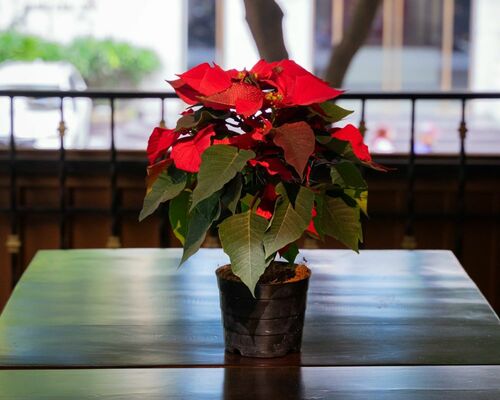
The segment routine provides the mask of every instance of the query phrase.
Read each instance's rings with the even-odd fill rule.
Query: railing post
[[[61,249],[65,249],[69,247],[68,244],[67,223],[66,194],[67,190],[66,185],[67,172],[66,167],[66,152],[64,143],[64,139],[66,131],[66,126],[64,118],[64,97],[60,97],[60,120],[58,128],[59,138],[59,206],[60,210],[59,217],[59,225],[60,247]]]
[[[19,223],[17,206],[18,194],[16,164],[16,148],[14,128],[14,119],[15,115],[14,110],[14,96],[10,96],[10,128],[9,151],[9,166],[10,172],[9,176],[10,192],[9,206],[10,212],[10,233],[8,236],[5,244],[11,260],[11,286],[13,290],[21,275],[20,260],[20,252],[22,244],[19,233]]]
[[[467,132],[468,131],[465,118],[466,104],[465,98],[462,98],[461,103],[461,120],[458,129],[460,144],[458,178],[457,197],[456,217],[455,240],[455,253],[458,259],[462,261],[463,253],[463,239],[464,229],[465,207],[466,209],[465,201],[466,177],[467,157],[465,147],[465,143]]]
[[[366,99],[362,97],[361,102],[361,112],[359,126],[359,130],[364,139],[367,131],[366,120],[365,115],[366,117]],[[366,225],[364,222],[366,221],[366,217],[362,212],[360,216],[362,223],[363,237],[366,237],[365,229]],[[365,249],[366,245],[364,240],[358,244],[360,249]],[[361,173],[364,179],[366,174],[366,169],[361,165]]]
[[[363,137],[364,137],[367,130],[365,119],[365,112],[366,104],[366,100],[367,99],[363,98],[361,100],[361,116],[359,124],[359,130]]]
[[[416,98],[411,98],[411,114],[410,137],[410,150],[408,164],[407,179],[408,183],[407,190],[407,216],[404,235],[401,248],[410,250],[415,249],[417,246],[414,227],[414,194],[415,172],[415,112]]]
[[[110,108],[111,112],[110,121],[110,133],[111,137],[110,152],[110,176],[111,198],[111,232],[107,242],[106,247],[111,248],[121,248],[120,231],[120,224],[118,212],[119,212],[119,194],[117,186],[117,154],[115,140],[115,97],[110,97]]]
[[[160,220],[158,233],[159,237],[159,241],[160,247],[165,248],[170,245],[169,230],[169,209],[168,204],[162,203],[159,208],[159,216]],[[166,127],[165,118],[165,100],[163,97],[161,100],[161,119],[159,125],[162,129]]]
[[[159,123],[159,127],[164,128],[166,127],[165,116],[165,99],[163,98],[161,98],[161,118]]]

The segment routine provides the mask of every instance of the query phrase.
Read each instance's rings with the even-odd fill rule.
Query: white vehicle
[[[14,101],[14,133],[17,147],[25,148],[48,149],[59,148],[60,138],[58,129],[61,118],[60,109],[60,98],[52,98],[16,97]],[[64,91],[71,90],[84,91],[87,87],[80,74],[72,64],[65,62],[46,62],[42,61],[26,62],[8,61],[0,65],[0,90],[45,90]],[[64,98],[64,120],[66,128],[64,139],[65,148],[86,148],[89,142],[92,101],[86,98]],[[8,97],[0,97],[0,146],[5,147],[10,142],[10,102]]]

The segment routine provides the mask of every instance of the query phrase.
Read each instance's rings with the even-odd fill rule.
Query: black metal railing
[[[8,212],[10,219],[10,233],[7,239],[7,249],[11,256],[12,274],[12,286],[19,280],[21,272],[19,252],[21,247],[20,232],[20,218],[22,213],[34,210],[27,210],[19,206],[17,178],[20,162],[16,146],[15,105],[14,99],[19,97],[42,98],[57,98],[60,102],[59,110],[60,116],[59,132],[60,138],[57,163],[59,192],[59,209],[44,208],[38,211],[58,213],[59,219],[59,235],[61,248],[71,247],[68,238],[68,217],[79,212],[107,212],[111,219],[107,247],[114,248],[121,246],[121,217],[124,212],[131,211],[122,208],[120,190],[117,184],[119,162],[115,133],[115,106],[117,100],[128,99],[157,99],[160,103],[159,126],[165,126],[165,100],[178,98],[174,93],[155,92],[103,91],[63,91],[0,90],[0,97],[9,98],[10,114],[10,129],[9,144],[5,151],[9,174],[10,195],[8,208],[0,211]],[[64,139],[66,129],[64,103],[64,98],[87,98],[110,102],[110,147],[106,164],[108,168],[111,195],[109,209],[77,209],[68,205],[68,191],[67,184],[68,168],[71,163],[68,159]],[[458,124],[457,135],[460,145],[458,157],[457,186],[457,205],[454,218],[456,223],[455,252],[459,258],[462,254],[463,240],[463,226],[466,209],[465,200],[467,176],[466,132],[467,134],[466,107],[468,101],[482,99],[500,99],[500,93],[455,92],[447,93],[416,92],[408,93],[383,93],[354,92],[343,94],[342,99],[359,101],[361,109],[359,125],[362,133],[366,132],[369,123],[366,119],[366,104],[373,100],[394,100],[411,102],[410,121],[409,152],[406,161],[407,184],[406,217],[402,247],[408,249],[414,249],[417,245],[415,238],[415,170],[417,157],[415,143],[416,106],[418,102],[429,100],[448,100],[460,102],[462,112],[457,117]],[[161,246],[165,247],[169,244],[167,239],[168,222],[166,213],[162,213],[159,233]],[[88,160],[86,164],[98,162]]]

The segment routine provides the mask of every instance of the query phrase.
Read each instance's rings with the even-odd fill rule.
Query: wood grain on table
[[[500,366],[420,366],[416,367],[301,367],[249,368],[176,368],[46,370],[0,370],[0,399],[11,400],[44,399],[201,399],[269,400],[294,399],[401,400],[494,400],[500,398]]]
[[[350,251],[336,250],[309,250],[302,253],[313,272],[310,284],[302,353],[273,360],[248,359],[224,354],[218,294],[214,270],[228,261],[220,249],[203,249],[177,271],[177,266],[181,253],[179,249],[122,249],[118,250],[56,250],[39,252],[29,267],[0,318],[0,368],[147,367],[218,366],[272,366],[491,365],[500,365],[500,323],[493,311],[450,251],[361,251],[360,255]]]

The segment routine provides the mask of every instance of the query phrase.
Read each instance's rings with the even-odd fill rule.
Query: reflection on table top
[[[465,365],[500,364],[500,326],[498,318],[452,254],[446,251],[362,251],[360,255],[344,250],[312,250],[302,252],[312,270],[302,353],[273,360],[253,360],[224,354],[217,288],[214,269],[228,260],[219,249],[203,249],[178,271],[177,266],[181,253],[179,249],[122,249],[118,250],[90,250],[44,251],[38,253],[17,287],[0,320],[0,368],[16,367],[147,367],[260,365],[273,366]]]
[[[399,400],[403,399],[420,400],[475,400],[500,398],[500,366],[421,366],[417,367],[301,367],[251,368],[179,368],[44,370],[20,370],[0,371],[0,399],[96,399],[239,399],[330,399]]]

